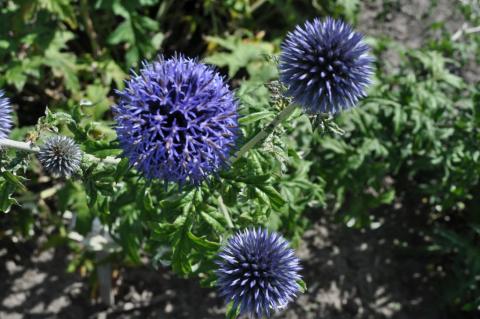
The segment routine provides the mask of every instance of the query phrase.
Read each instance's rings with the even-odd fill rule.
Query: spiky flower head
[[[9,99],[5,97],[4,96],[4,91],[0,90],[0,139],[3,138],[7,138],[11,130],[12,126],[12,110]]]
[[[299,286],[297,282],[301,278],[299,274],[300,267],[299,260],[295,255],[288,242],[279,234],[259,228],[246,230],[238,233],[230,239],[219,255],[217,275],[217,284],[220,294],[229,302],[233,302],[233,307],[240,310],[240,313],[259,318],[270,315],[272,311],[284,308],[299,293]]]
[[[228,158],[234,146],[238,130],[237,115],[237,103],[233,94],[224,80],[214,69],[195,60],[179,56],[175,56],[169,59],[160,58],[152,63],[144,63],[139,75],[133,73],[131,79],[126,82],[126,88],[122,91],[117,92],[119,99],[118,104],[113,108],[118,138],[125,154],[136,168],[148,178],[158,178],[170,182],[176,182],[181,185],[187,183],[197,185],[209,176],[228,164]]]
[[[79,170],[81,161],[83,154],[79,147],[72,138],[64,136],[54,136],[47,139],[47,141],[41,146],[38,154],[38,158],[45,170],[55,177],[62,177],[67,178],[69,177]]]
[[[365,96],[365,90],[371,82],[373,58],[369,54],[369,46],[364,42],[362,34],[354,31],[351,26],[341,21],[328,18],[322,21],[317,18],[311,22],[307,22],[302,26],[297,26],[294,31],[289,33],[282,44],[282,52],[280,58],[280,80],[288,87],[287,95],[293,97],[295,102],[303,106],[304,110],[309,114],[330,113],[335,113],[354,106],[361,97]]]

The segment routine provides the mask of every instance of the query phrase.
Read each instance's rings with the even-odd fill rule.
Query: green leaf
[[[269,174],[266,174],[262,175],[255,175],[251,176],[243,177],[236,178],[236,181],[251,185],[262,185],[266,183],[271,177],[271,175]]]
[[[257,112],[246,115],[239,118],[238,122],[243,125],[247,125],[253,123],[254,123],[262,119],[269,118],[271,118],[273,114],[272,112],[268,111],[259,111],[261,112]]]
[[[78,68],[76,64],[76,56],[71,53],[66,53],[59,51],[66,47],[66,43],[74,37],[73,33],[66,31],[57,31],[53,40],[45,52],[45,64],[49,65],[52,69],[53,74],[57,77],[63,77],[67,88],[71,91],[77,93],[81,87],[77,75]]]
[[[114,178],[117,183],[128,171],[130,167],[129,161],[128,158],[122,158],[120,162],[118,164],[115,171]]]
[[[0,212],[7,213],[8,213],[12,205],[16,204],[17,202],[11,196],[15,190],[15,186],[10,183],[6,182],[2,182],[0,179]]]
[[[200,214],[203,219],[214,229],[219,233],[225,233],[226,231],[225,227],[215,218],[213,217],[209,214],[205,212],[201,212]]]
[[[259,189],[268,196],[269,199],[272,204],[272,207],[277,210],[282,208],[286,203],[282,196],[273,186],[269,185],[267,186],[258,186],[258,190]]]
[[[186,233],[188,236],[192,241],[194,243],[199,247],[204,248],[208,250],[215,251],[219,249],[220,245],[219,243],[213,242],[203,238],[198,237],[191,232],[190,231]]]
[[[346,153],[347,145],[342,141],[332,138],[324,138],[321,143],[322,143],[322,148],[333,151],[334,152],[338,154],[344,154]]]
[[[5,78],[9,84],[13,84],[18,91],[22,90],[27,80],[27,77],[25,73],[24,75],[24,68],[20,65],[17,65],[7,68],[5,75]]]
[[[173,252],[172,257],[172,267],[174,271],[180,274],[188,274],[192,272],[192,267],[189,258],[189,254],[191,249],[190,242],[182,228],[175,233],[173,242],[172,243],[172,248]]]
[[[5,171],[1,173],[3,174],[2,175],[5,179],[7,181],[13,185],[18,189],[21,191],[25,191],[27,190],[20,180],[21,177],[14,175],[10,172],[9,171]]]
[[[122,245],[125,249],[129,258],[136,264],[141,264],[140,254],[140,243],[139,241],[142,236],[136,229],[131,226],[124,225],[123,227],[120,227],[121,241]]]
[[[219,196],[217,199],[219,211],[223,214],[229,228],[234,228],[234,226],[228,209],[223,200],[222,196]]]
[[[113,81],[117,87],[119,89],[123,89],[124,85],[124,80],[126,79],[127,75],[123,70],[114,60],[108,59],[102,63],[103,67],[103,74],[105,78],[106,85],[110,85]]]
[[[131,43],[129,44],[135,43],[135,35],[132,24],[130,20],[125,20],[111,33],[107,39],[107,42],[112,45],[115,45],[124,42]]]
[[[209,43],[219,45],[229,51],[227,52],[220,52],[212,54],[205,59],[205,62],[217,65],[222,67],[227,66],[229,70],[229,76],[232,77],[242,68],[247,67],[252,64],[257,64],[257,71],[259,66],[266,63],[266,56],[273,54],[274,50],[274,46],[270,43],[257,41],[248,39],[244,39],[234,36],[228,36],[224,38],[208,36],[206,38]]]
[[[343,11],[345,16],[347,17],[348,21],[353,22],[355,21],[357,11],[360,4],[360,0],[338,0],[335,2],[339,5],[343,7]]]
[[[75,14],[74,7],[70,4],[70,0],[39,0],[41,6],[45,8],[52,13],[57,14],[60,19],[68,24],[71,29],[76,29],[77,25],[76,15]]]
[[[307,291],[307,286],[305,282],[301,279],[297,281],[298,286],[299,284],[300,292],[302,293],[306,293]]]
[[[236,319],[240,314],[240,307],[234,307],[234,302],[232,301],[228,303],[226,311],[226,319]]]

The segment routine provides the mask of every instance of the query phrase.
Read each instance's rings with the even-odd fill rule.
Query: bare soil
[[[414,216],[405,216],[399,211],[389,213],[390,224],[384,224],[376,230],[358,230],[345,228],[317,211],[310,218],[318,220],[306,234],[298,253],[304,267],[303,276],[309,285],[308,292],[300,297],[283,313],[277,314],[277,318],[293,319],[328,318],[333,319],[376,318],[413,318],[440,319],[445,318],[428,274],[425,261],[410,248],[425,244],[415,225],[416,232],[408,232],[408,223],[399,223],[400,218],[418,221]],[[3,240],[1,247],[0,281],[2,288],[0,292],[0,319],[39,318],[177,318],[224,319],[223,302],[213,290],[201,288],[195,280],[180,279],[167,269],[154,270],[148,267],[121,269],[121,275],[116,281],[116,305],[108,308],[91,299],[91,286],[77,274],[66,273],[68,254],[62,247],[41,252],[33,241],[17,245]]]

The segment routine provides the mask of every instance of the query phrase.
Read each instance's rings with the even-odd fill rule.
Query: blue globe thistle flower
[[[233,302],[233,307],[240,310],[240,314],[245,314],[258,318],[270,316],[271,312],[285,307],[299,293],[299,286],[297,281],[301,278],[299,274],[300,267],[299,260],[294,254],[287,241],[279,234],[259,228],[239,232],[230,239],[219,255],[217,275],[217,284],[220,294],[229,302]]]
[[[38,154],[38,158],[45,170],[55,177],[61,177],[68,178],[79,170],[81,161],[83,154],[79,147],[72,138],[61,136],[54,136],[46,140],[45,144],[41,146]]]
[[[0,90],[0,138],[7,138],[11,130],[13,124],[12,123],[12,110],[9,99],[5,97],[4,96],[4,91]]]
[[[160,58],[152,63],[144,63],[139,75],[133,73],[132,78],[126,82],[126,89],[117,92],[120,98],[118,104],[113,108],[117,134],[125,155],[136,168],[148,178],[159,178],[169,182],[176,182],[181,185],[189,182],[197,186],[207,177],[227,165],[229,156],[235,145],[238,129],[237,101],[222,77],[212,68],[196,61],[182,56],[175,56],[169,59]]]
[[[280,80],[288,87],[287,94],[303,107],[306,112],[311,114],[326,113],[334,113],[355,106],[359,99],[366,95],[365,90],[371,82],[373,58],[369,54],[369,46],[364,43],[363,36],[359,33],[354,31],[351,26],[341,21],[328,18],[324,20],[315,19],[311,22],[307,22],[302,26],[297,26],[295,30],[289,33],[282,45],[282,52],[280,56]]]

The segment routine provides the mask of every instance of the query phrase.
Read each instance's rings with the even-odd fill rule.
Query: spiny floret
[[[13,124],[12,123],[12,110],[10,102],[8,98],[4,97],[4,91],[0,90],[0,138],[7,138],[11,130]]]
[[[241,314],[245,314],[257,318],[262,318],[266,316],[270,316],[271,312],[286,307],[299,292],[298,280],[301,278],[299,274],[300,269],[299,260],[295,255],[288,242],[279,234],[259,228],[246,230],[238,233],[230,239],[219,255],[217,275],[217,284],[220,294],[229,302],[233,302],[234,309],[239,309]]]
[[[42,145],[38,154],[38,159],[46,171],[55,177],[61,177],[68,178],[79,170],[81,161],[83,154],[79,147],[72,138],[64,136],[55,136],[48,138],[44,145]]]
[[[135,167],[149,179],[158,178],[170,182],[176,182],[181,185],[187,183],[198,185],[209,176],[227,165],[238,134],[237,111],[237,103],[233,94],[224,80],[213,68],[183,56],[175,56],[169,59],[160,58],[152,63],[144,62],[139,74],[133,73],[131,79],[127,81],[125,90],[117,92],[119,99],[118,104],[113,108],[118,138],[125,155]]]
[[[361,34],[353,30],[351,26],[341,21],[328,18],[322,21],[317,18],[311,22],[307,22],[302,26],[297,26],[294,31],[289,33],[282,45],[282,52],[280,58],[280,80],[288,87],[287,94],[303,107],[306,112],[311,114],[328,113],[335,113],[354,106],[361,97],[365,96],[365,90],[371,82],[373,58],[369,54],[369,47],[365,43]]]

